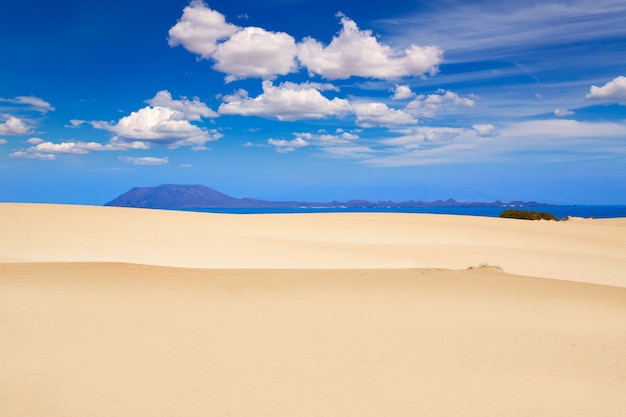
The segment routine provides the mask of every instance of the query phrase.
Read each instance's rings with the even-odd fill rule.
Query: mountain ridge
[[[378,208],[443,207],[523,207],[527,206],[542,207],[551,205],[532,201],[519,201],[503,202],[499,200],[492,202],[460,202],[453,199],[429,201],[420,201],[408,200],[400,202],[388,201],[372,201],[352,199],[344,202],[336,201],[324,202],[276,201],[247,198],[236,198],[203,185],[187,185],[164,184],[154,187],[135,187],[103,205],[107,206],[164,209],[197,209],[220,208],[331,208],[357,208],[361,207]]]

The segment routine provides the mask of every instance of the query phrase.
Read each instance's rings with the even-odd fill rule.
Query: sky
[[[375,200],[431,200],[452,198],[462,201],[529,200],[559,204],[626,204],[626,4],[623,0],[519,1],[399,0],[374,1],[336,0],[170,0],[166,1],[0,0],[0,201],[103,204],[132,188],[165,184],[202,184],[236,197],[314,201],[362,199]]]

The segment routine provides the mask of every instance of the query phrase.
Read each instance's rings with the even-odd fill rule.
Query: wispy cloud
[[[0,102],[12,104],[27,109],[36,111],[45,114],[56,109],[48,102],[38,97],[32,96],[18,96],[11,99],[4,98],[0,98]]]
[[[626,16],[626,4],[620,0],[598,0],[590,7],[589,2],[584,0],[573,0],[568,2],[554,1],[537,2],[523,1],[494,3],[490,1],[464,2],[452,3],[442,2],[439,7],[434,7],[432,11],[402,18],[380,20],[392,32],[395,28],[402,29],[402,34],[395,30],[398,38],[419,39],[423,42],[439,45],[445,49],[447,60],[462,59],[479,56],[483,59],[491,59],[515,56],[526,53],[539,45],[558,45],[599,39],[621,37],[626,33],[623,23]]]
[[[169,163],[169,157],[163,157],[162,158],[156,157],[139,157],[119,156],[118,158],[122,161],[126,163],[137,165],[165,165]]]

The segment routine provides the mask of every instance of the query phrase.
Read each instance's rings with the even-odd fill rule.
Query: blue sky
[[[238,197],[312,200],[385,199],[532,200],[554,203],[595,204],[626,204],[626,5],[622,0],[572,1],[458,1],[394,0],[365,2],[316,0],[110,1],[105,2],[25,0],[3,1],[0,22],[0,201],[102,204],[133,187],[166,183],[203,184]]]

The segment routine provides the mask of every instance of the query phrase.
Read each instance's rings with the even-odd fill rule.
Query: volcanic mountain
[[[327,202],[275,201],[263,200],[248,198],[236,198],[225,194],[203,185],[173,185],[167,184],[154,187],[142,187],[134,188],[104,205],[111,206],[163,209],[191,209],[214,208],[289,208],[316,207],[371,208],[384,207],[391,208],[414,207],[443,207],[498,206],[504,207],[515,206],[547,206],[541,203],[516,201],[507,203],[499,201],[486,203],[482,202],[459,202],[452,199],[427,202],[410,200],[401,202],[385,201],[374,202],[362,200],[352,200],[344,202],[335,201]]]

